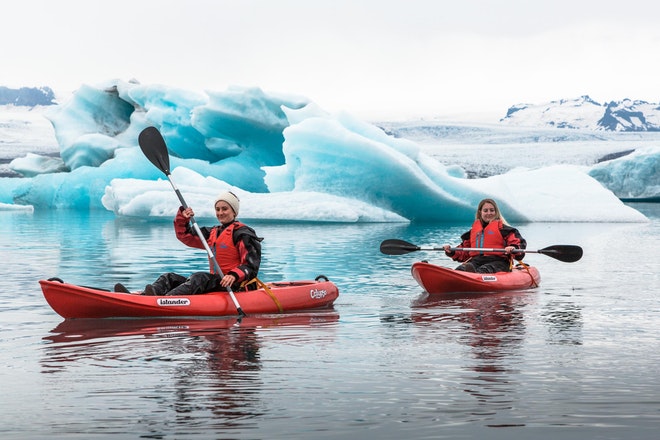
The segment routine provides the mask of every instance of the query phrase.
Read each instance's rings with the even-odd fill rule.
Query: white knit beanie
[[[233,210],[236,216],[238,216],[240,204],[240,202],[237,196],[231,192],[227,191],[222,193],[218,195],[214,203],[214,207],[218,201],[223,201],[229,204]]]

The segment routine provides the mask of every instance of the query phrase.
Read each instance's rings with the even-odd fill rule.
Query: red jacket
[[[469,248],[504,248],[508,246],[512,246],[518,249],[526,249],[526,241],[521,235],[517,229],[504,224],[501,220],[495,220],[485,225],[479,220],[475,220],[471,229],[461,236],[462,242],[460,247]],[[475,256],[482,255],[489,255],[509,258],[500,252],[456,251],[448,255],[454,260],[464,262]],[[518,260],[524,259],[524,253],[517,253],[513,256]]]
[[[242,223],[235,221],[227,225],[220,225],[210,228],[204,227],[200,228],[221,269],[223,274],[233,274],[239,283],[250,280],[256,277],[259,269],[261,258],[261,238],[257,237],[253,229]],[[182,215],[182,207],[176,215],[174,222],[176,237],[183,243],[190,247],[204,249],[204,245],[191,226],[190,221]],[[209,263],[211,273],[215,272],[213,263],[210,259]]]

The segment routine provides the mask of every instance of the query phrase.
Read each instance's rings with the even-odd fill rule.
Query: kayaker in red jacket
[[[515,249],[526,249],[526,241],[517,229],[508,225],[501,214],[496,202],[492,199],[484,199],[479,203],[476,213],[476,218],[470,230],[461,235],[462,242],[460,248],[497,248],[506,250],[502,252],[452,251],[449,244],[443,245],[446,255],[455,260],[463,263],[455,269],[470,272],[486,273],[505,272],[511,271],[512,258],[521,261],[524,257],[524,253],[511,253]]]
[[[239,198],[230,192],[224,192],[217,197],[214,204],[216,216],[221,224],[210,228],[206,227],[200,228],[222,271],[222,276],[215,273],[213,262],[209,258],[210,272],[195,272],[189,278],[172,272],[163,274],[153,283],[146,286],[142,295],[189,295],[226,290],[228,286],[233,290],[239,290],[248,282],[257,276],[261,259],[261,240],[252,228],[236,220],[240,205]],[[180,207],[174,220],[174,227],[177,238],[183,243],[191,247],[204,249],[204,245],[191,226],[190,220],[195,214],[191,208]],[[114,291],[128,292],[124,286],[117,284]]]

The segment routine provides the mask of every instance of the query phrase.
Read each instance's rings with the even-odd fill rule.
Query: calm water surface
[[[5,438],[306,439],[328,438],[655,439],[660,425],[660,288],[660,205],[634,205],[652,219],[646,224],[517,224],[534,250],[554,244],[576,244],[584,247],[585,255],[578,263],[563,263],[543,255],[529,254],[525,260],[541,269],[542,285],[534,290],[469,298],[438,298],[426,296],[410,276],[410,263],[422,259],[449,266],[454,264],[437,251],[386,257],[377,251],[381,240],[398,237],[428,247],[454,242],[469,225],[336,225],[252,224],[265,239],[261,278],[266,281],[309,279],[323,273],[340,287],[340,297],[332,310],[287,315],[251,316],[238,323],[233,319],[179,320],[64,320],[48,308],[37,281],[54,275],[72,283],[110,288],[118,280],[137,290],[165,271],[191,272],[205,268],[205,252],[184,247],[174,238],[171,223],[118,219],[107,213],[52,212],[30,214],[0,211],[0,347],[3,353],[0,368],[0,437]]]

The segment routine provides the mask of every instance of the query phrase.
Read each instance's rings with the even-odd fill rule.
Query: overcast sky
[[[511,104],[538,103],[587,94],[599,102],[629,98],[660,103],[660,3],[656,0],[451,0],[21,0],[2,5],[0,19],[0,84],[12,87],[48,85],[59,93],[69,93],[83,84],[93,85],[112,78],[169,85],[194,90],[224,90],[228,85],[257,86],[266,91],[306,96],[328,111],[344,110],[365,117],[412,117],[490,111],[502,118]]]

